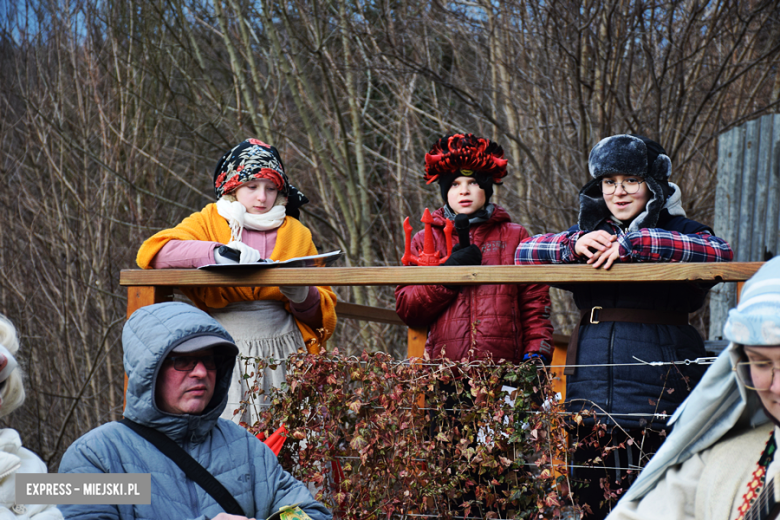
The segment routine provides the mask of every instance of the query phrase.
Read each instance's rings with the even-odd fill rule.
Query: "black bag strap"
[[[228,514],[246,516],[246,514],[236,500],[224,486],[207,470],[182,448],[166,435],[152,428],[137,423],[124,417],[119,421],[152,444],[161,452],[179,466],[188,478],[196,483],[206,491]]]

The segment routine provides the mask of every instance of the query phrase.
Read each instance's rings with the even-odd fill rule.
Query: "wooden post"
[[[165,286],[128,286],[127,319],[138,309],[145,306],[172,300],[173,294],[173,288]]]
[[[427,329],[422,329],[409,327],[408,332],[408,337],[407,358],[422,358],[424,355],[425,345],[427,338]]]
[[[741,293],[743,289],[746,282],[745,281],[741,281],[736,283],[736,304],[738,304],[740,300]]]
[[[407,359],[412,358],[417,358],[419,364],[419,359],[424,356],[425,349],[425,345],[427,338],[427,328],[422,329],[409,327],[408,334]],[[425,409],[425,396],[421,394],[417,400],[417,404],[420,409]]]
[[[552,387],[554,391],[561,394],[561,401],[565,401],[566,389],[566,377],[563,372],[566,362],[568,345],[570,337],[560,334],[554,334],[553,337],[554,350],[551,365],[557,368],[550,369],[550,375],[553,379]]]

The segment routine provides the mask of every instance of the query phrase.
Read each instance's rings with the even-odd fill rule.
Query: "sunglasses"
[[[203,363],[204,367],[209,371],[214,371],[225,362],[225,356],[213,355],[204,355],[202,356],[170,356],[165,359],[165,362],[170,362],[173,364],[173,368],[178,371],[188,372],[194,370],[198,363]]]

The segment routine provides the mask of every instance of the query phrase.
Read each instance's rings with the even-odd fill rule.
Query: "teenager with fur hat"
[[[581,313],[581,319],[569,346],[566,365],[583,365],[567,369],[567,401],[571,410],[594,407],[608,427],[613,446],[626,446],[611,452],[605,466],[620,468],[636,467],[664,441],[663,425],[652,419],[656,413],[671,414],[701,378],[703,367],[674,365],[649,366],[640,362],[669,362],[706,357],[702,338],[688,322],[688,314],[701,308],[710,285],[695,283],[638,283],[579,284],[568,286]],[[733,255],[729,245],[715,235],[709,227],[686,218],[681,202],[679,187],[669,181],[672,167],[670,159],[659,144],[645,137],[632,135],[615,135],[602,140],[590,152],[588,167],[593,179],[580,190],[579,222],[563,233],[538,235],[520,243],[516,253],[516,264],[585,263],[608,270],[614,262],[695,262],[730,261]],[[596,514],[594,518],[603,518],[610,506],[599,508],[604,492],[598,485],[602,477],[613,490],[626,487],[626,471],[574,469],[574,478],[590,479],[591,485],[579,493],[581,502],[589,504]],[[575,453],[575,464],[601,455],[600,449],[582,449]],[[592,422],[585,421],[585,428],[592,428]]]
[[[552,353],[552,326],[549,319],[550,300],[548,286],[536,284],[522,285],[507,284],[462,286],[422,285],[399,286],[396,290],[396,311],[403,321],[411,327],[429,327],[425,352],[432,358],[445,358],[456,360],[491,357],[495,361],[518,363],[533,356],[550,361]],[[436,250],[446,257],[445,222],[461,214],[469,215],[470,246],[460,247],[458,233],[452,232],[453,252],[444,265],[512,265],[515,247],[529,234],[522,226],[513,223],[505,210],[490,201],[494,184],[499,184],[507,172],[503,149],[495,142],[469,134],[455,134],[439,139],[425,157],[425,179],[428,185],[438,181],[444,205],[433,213],[433,236]],[[422,231],[414,236],[411,247],[414,254],[422,251],[424,235]]]
[[[215,192],[218,200],[188,217],[174,228],[161,231],[145,241],[138,252],[137,263],[141,268],[193,268],[216,263],[236,263],[218,252],[223,244],[240,252],[240,263],[252,263],[265,258],[278,261],[317,254],[310,231],[298,221],[299,207],[309,201],[289,181],[277,149],[257,139],[247,139],[222,156],[214,173]],[[327,286],[288,286],[284,287],[232,287],[184,289],[184,293],[200,308],[212,314],[233,336],[240,350],[237,371],[223,418],[233,419],[233,411],[239,407],[252,383],[239,376],[246,370],[241,356],[282,360],[303,347],[316,354],[333,332],[336,324],[336,294]],[[266,369],[261,380],[264,391],[279,386],[285,377],[284,364],[275,370]],[[236,417],[251,424],[255,419],[245,414]]]
[[[19,433],[11,428],[0,429],[0,518],[7,520],[13,519],[58,520],[64,517],[55,505],[47,505],[21,504],[16,501],[16,475],[23,473],[47,473],[47,466],[36,454],[23,447]],[[12,323],[0,314],[0,417],[5,417],[21,406],[25,399],[21,370],[15,357],[19,347],[16,331]]]
[[[730,311],[723,335],[732,342],[709,368],[700,382],[670,421],[672,433],[610,515],[608,520],[741,520],[745,518],[764,518],[754,513],[746,514],[767,483],[773,482],[775,487],[780,484],[775,478],[780,474],[780,457],[775,456],[780,418],[780,319],[780,257],[766,263],[744,286],[739,304]]]

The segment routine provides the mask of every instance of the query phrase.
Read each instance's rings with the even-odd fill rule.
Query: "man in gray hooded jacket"
[[[151,473],[151,505],[60,505],[66,519],[99,519],[234,520],[253,518],[263,520],[285,506],[297,505],[314,520],[330,520],[331,513],[312,497],[304,484],[282,469],[271,450],[238,425],[219,418],[225,406],[237,350],[230,335],[210,316],[194,307],[180,302],[169,302],[144,307],[133,313],[123,329],[124,365],[128,380],[124,418],[163,433],[182,448],[219,481],[236,500],[247,516],[228,515],[211,495],[187,477],[175,462],[127,426],[117,422],[105,424],[87,433],[72,444],[64,455],[59,469],[59,473]]]

